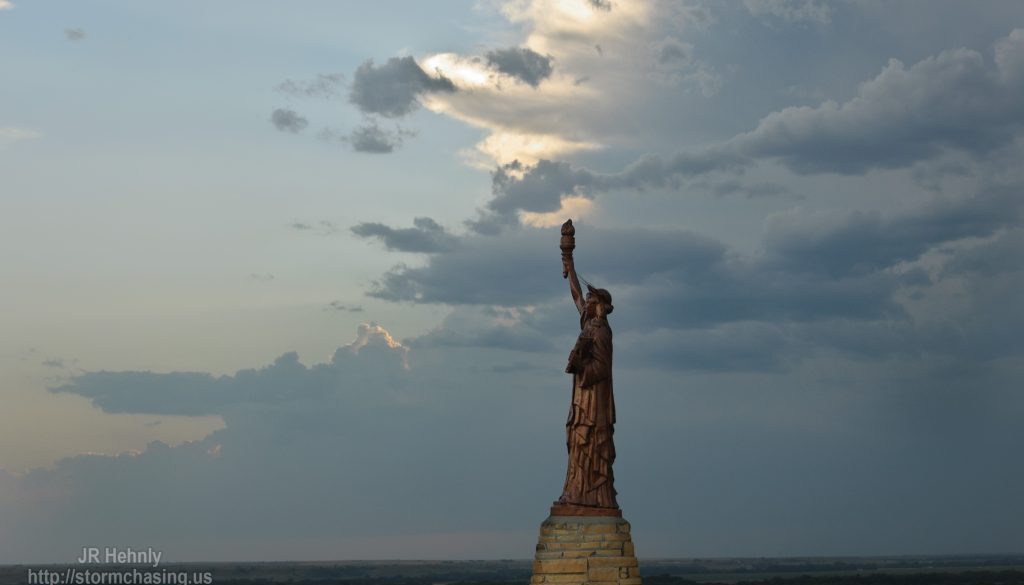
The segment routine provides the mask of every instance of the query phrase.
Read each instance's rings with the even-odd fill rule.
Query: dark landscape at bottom
[[[1024,585],[1024,555],[959,555],[939,556],[668,559],[640,560],[644,585],[738,584],[780,585]],[[28,570],[49,569],[61,574],[70,567],[111,572],[131,571],[196,573],[210,571],[213,585],[521,585],[529,583],[532,570],[532,560],[489,560],[485,561],[371,561],[172,563],[158,567],[63,565],[0,565],[0,585],[26,585]]]

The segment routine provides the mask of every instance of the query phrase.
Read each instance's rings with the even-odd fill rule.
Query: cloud
[[[717,197],[724,197],[739,194],[748,198],[771,197],[782,195],[789,193],[789,189],[779,184],[765,181],[749,183],[734,179],[726,179],[718,181],[694,181],[688,186],[692,190],[702,189]]]
[[[399,127],[392,131],[381,128],[375,120],[369,120],[346,135],[330,128],[326,128],[320,132],[319,137],[323,140],[349,143],[354,151],[375,154],[385,154],[390,153],[401,146],[406,138],[417,134],[412,131],[405,130]]]
[[[535,165],[525,165],[517,161],[500,166],[492,174],[492,198],[479,213],[479,218],[467,222],[471,229],[480,233],[493,234],[507,227],[518,225],[520,212],[545,213],[559,210],[566,198],[581,197],[592,199],[596,194],[616,190],[643,190],[679,186],[683,179],[722,172],[731,174],[741,171],[750,161],[744,157],[722,149],[708,149],[697,154],[681,153],[666,159],[656,155],[646,155],[619,172],[606,174],[575,167],[564,161],[539,160]]]
[[[289,108],[277,108],[272,112],[271,119],[272,124],[280,131],[285,132],[298,133],[305,129],[308,125],[308,120]]]
[[[0,0],[0,10],[10,10],[14,8],[14,4],[8,0]]]
[[[1019,153],[947,140],[905,172],[836,180],[795,177],[775,166],[752,179],[740,174],[760,161],[833,173],[845,151],[815,152],[849,137],[822,123],[771,144],[733,142],[707,153],[699,141],[755,128],[761,113],[779,109],[769,84],[790,85],[789,71],[740,69],[769,85],[762,95],[729,87],[720,100],[686,100],[686,89],[643,85],[658,59],[649,49],[661,38],[694,45],[691,53],[664,57],[679,75],[690,74],[721,36],[668,31],[664,10],[631,29],[633,11],[663,4],[616,2],[609,12],[585,0],[557,2],[516,2],[530,17],[515,24],[533,40],[512,43],[558,60],[550,75],[536,86],[505,81],[479,56],[447,61],[445,73],[458,91],[416,93],[415,101],[470,120],[488,136],[481,144],[500,165],[479,219],[507,229],[455,235],[430,219],[400,228],[368,223],[367,234],[389,249],[426,254],[383,274],[370,293],[393,302],[434,304],[411,311],[443,319],[435,330],[400,340],[370,323],[322,364],[290,353],[235,373],[98,371],[74,375],[61,391],[113,412],[215,412],[227,426],[201,441],[113,456],[87,455],[19,476],[0,471],[0,553],[8,563],[46,555],[59,562],[84,542],[144,542],[179,558],[324,558],[386,553],[390,556],[523,556],[536,539],[536,512],[556,496],[564,472],[563,425],[570,384],[561,367],[579,327],[559,265],[556,229],[540,229],[575,205],[587,206],[627,192],[674,190],[681,196],[772,195],[787,187],[814,197],[803,207],[770,215],[759,241],[753,220],[787,205],[785,200],[701,200],[695,221],[708,233],[638,226],[672,224],[683,202],[645,200],[640,211],[623,204],[579,223],[577,258],[582,274],[615,294],[617,446],[623,507],[646,532],[644,554],[858,554],[870,545],[906,552],[956,551],[966,541],[979,550],[1001,550],[1021,540],[1017,507],[1024,477],[1012,464],[1021,441],[1022,300]],[[1009,89],[1020,66],[1017,31],[999,42],[983,69]],[[905,132],[922,107],[891,120],[894,153],[927,139]],[[730,55],[752,50],[779,62],[756,34],[772,34],[740,14],[752,36],[729,46]],[[951,173],[932,194],[918,191],[909,176],[916,170],[935,178],[948,160]],[[511,535],[500,549],[473,544],[483,529]],[[582,143],[606,148],[582,162],[550,154],[580,152]],[[897,43],[911,56],[934,53],[904,34]],[[289,227],[304,234],[338,230],[307,219]],[[843,91],[845,78],[831,69],[822,91]],[[914,96],[919,85],[891,94],[895,110]],[[652,136],[634,132],[646,115],[660,125]],[[881,154],[857,163],[865,172],[886,166]],[[635,158],[635,151],[670,152],[681,147],[690,154]],[[356,304],[321,301],[322,310],[352,311]],[[844,127],[876,132],[873,117]],[[816,65],[799,59],[785,63],[811,73]],[[810,55],[819,45],[787,37]],[[830,205],[882,211],[822,211]],[[985,97],[977,83],[963,98]],[[702,503],[695,507],[661,505],[678,501]],[[933,116],[930,123],[961,124]]]
[[[511,553],[529,539],[528,521],[515,511],[552,498],[563,461],[558,454],[559,421],[566,406],[565,377],[557,367],[552,378],[523,389],[519,376],[494,376],[490,369],[508,361],[472,348],[461,349],[457,359],[430,349],[417,350],[417,363],[405,369],[406,348],[378,324],[362,324],[353,342],[337,350],[327,362],[304,365],[293,352],[283,354],[271,364],[220,377],[201,372],[88,372],[54,391],[87,398],[105,412],[151,414],[217,412],[226,425],[204,439],[173,446],[154,441],[141,451],[110,455],[81,455],[17,476],[0,470],[0,557],[5,562],[65,559],[77,541],[141,539],[183,560],[266,557],[278,559],[324,559],[342,549],[366,558],[378,558],[382,552],[420,558],[429,540],[467,542],[459,551],[433,547],[435,556],[468,555],[478,559],[496,546]],[[521,482],[502,508],[486,505],[508,482],[509,473],[526,478],[520,469],[542,470],[537,479]],[[471,536],[482,531],[499,535],[475,546]],[[386,528],[367,534],[364,527],[383,521]],[[471,508],[477,511],[467,517],[451,511]],[[548,444],[551,457],[534,457]],[[466,442],[466,432],[479,439]],[[501,417],[480,415],[500,411]]]
[[[445,228],[429,217],[418,217],[413,220],[414,228],[393,228],[380,223],[366,222],[356,225],[351,228],[352,233],[362,238],[378,238],[388,250],[405,252],[428,253],[446,252],[454,249],[458,243],[458,238],[447,232]]]
[[[424,69],[435,70],[451,80],[460,91],[425,95],[422,101],[427,108],[489,132],[465,158],[473,166],[486,167],[518,160],[529,163],[600,148],[593,129],[615,119],[609,110],[623,87],[635,88],[636,77],[644,75],[633,62],[637,47],[648,42],[651,7],[648,3],[615,4],[612,11],[608,2],[533,0],[522,2],[506,2],[500,7],[504,16],[528,34],[517,47],[493,50],[482,55],[441,53],[422,57]],[[607,49],[604,59],[594,51],[595,44]],[[591,80],[588,84],[576,83],[583,77]],[[511,75],[518,83],[506,83]]]
[[[768,219],[765,237],[765,263],[798,272],[821,272],[836,277],[876,271],[903,262],[916,260],[928,249],[940,243],[975,237],[987,237],[1002,227],[1012,226],[1021,220],[1021,205],[1017,191],[993,190],[975,197],[946,200],[940,199],[912,213],[884,218],[878,212],[818,213],[791,213],[774,215]]]
[[[704,97],[712,97],[719,92],[723,83],[723,78],[713,66],[702,60],[695,58],[693,45],[672,36],[667,36],[650,44],[648,48],[650,62],[648,66],[653,71],[652,78],[661,85],[670,86],[684,85],[697,88]]]
[[[424,348],[482,348],[534,353],[559,352],[561,348],[555,343],[557,336],[537,326],[537,320],[547,318],[546,313],[538,313],[531,307],[524,308],[492,307],[457,307],[436,327],[407,341],[411,349]]]
[[[760,253],[743,256],[719,241],[687,231],[580,229],[577,234],[577,266],[588,279],[611,290],[624,300],[616,305],[635,307],[626,317],[615,313],[626,329],[711,327],[739,322],[808,323],[837,319],[863,321],[908,319],[905,295],[937,287],[921,261],[926,255],[950,243],[989,237],[1020,222],[1021,204],[1014,191],[991,190],[975,196],[949,200],[940,198],[906,213],[888,216],[855,212],[825,215],[798,209],[768,218]],[[494,236],[468,234],[449,252],[432,255],[422,267],[397,266],[380,277],[367,294],[384,300],[457,305],[500,305],[512,307],[544,305],[564,295],[564,283],[538,268],[555,264],[556,229],[521,229]]]
[[[511,230],[500,237],[474,235],[464,236],[459,245],[449,252],[431,256],[427,265],[420,267],[397,267],[378,280],[369,295],[387,300],[460,305],[495,305],[519,307],[546,302],[563,295],[566,285],[562,279],[557,228]],[[684,231],[606,230],[591,228],[588,235],[578,232],[578,267],[594,283],[636,283],[649,276],[672,271],[686,271],[691,278],[704,274],[723,261],[726,248],[718,242]],[[543,271],[542,266],[549,266],[553,272]],[[597,267],[592,259],[601,259]]]
[[[338,349],[328,363],[309,368],[300,363],[297,352],[284,353],[266,368],[241,370],[233,376],[216,376],[199,372],[173,372],[169,373],[92,371],[78,375],[66,384],[52,388],[51,392],[75,394],[89,399],[105,412],[168,415],[230,415],[253,404],[279,405],[284,403],[328,399],[336,390],[337,384],[348,375],[359,377],[353,369],[363,353],[372,361],[370,370],[388,364],[404,367],[407,349],[379,324],[371,322],[359,325],[353,342]]]
[[[633,367],[673,371],[730,373],[745,372],[782,372],[800,360],[793,355],[795,347],[801,345],[793,340],[788,329],[773,323],[740,321],[705,328],[678,330],[663,329],[648,331],[641,335],[619,336],[626,339],[618,345],[617,358]]]
[[[828,101],[817,107],[791,107],[768,115],[751,131],[740,134],[720,145],[668,158],[647,154],[619,173],[603,174],[572,166],[568,163],[542,158],[531,164],[516,160],[500,165],[493,175],[492,198],[469,225],[476,232],[492,234],[519,223],[523,213],[546,214],[559,211],[565,199],[580,198],[592,199],[596,194],[613,190],[678,189],[689,179],[716,172],[737,174],[758,159],[776,160],[797,173],[833,172],[859,175],[873,168],[899,168],[930,159],[950,148],[981,156],[1010,144],[1024,121],[1024,102],[1016,98],[1024,89],[1024,30],[1019,29],[995,43],[995,67],[987,67],[980,54],[965,49],[944,52],[907,68],[893,60],[880,75],[861,85],[858,96],[842,104]],[[779,185],[766,183],[747,185],[733,179],[690,183],[694,187],[709,186],[716,196],[742,192],[751,195],[778,194],[784,190]],[[692,67],[690,46],[667,36],[654,44],[655,62]],[[495,147],[493,152],[510,150]]]
[[[427,74],[412,57],[392,57],[383,65],[375,66],[372,60],[367,60],[355,71],[349,99],[364,113],[381,115],[387,117],[401,117],[413,111],[419,104],[418,99],[424,94],[436,92],[454,92],[456,88],[452,81],[442,75],[434,77]]]
[[[341,97],[340,89],[345,76],[339,72],[331,74],[319,74],[315,79],[308,81],[302,81],[286,80],[275,86],[275,90],[284,94],[295,97],[318,98],[332,99]]]
[[[358,326],[356,339],[341,349],[357,354],[365,348],[381,348],[397,352],[402,356],[404,368],[409,369],[406,360],[408,348],[393,337],[389,331],[379,324],[372,321],[368,323],[363,323]]]
[[[64,30],[65,37],[70,41],[81,41],[85,39],[87,35],[85,30],[81,28],[68,28]]]
[[[1018,29],[995,43],[995,67],[986,67],[980,54],[965,49],[944,52],[907,68],[893,59],[880,75],[861,85],[858,96],[842,104],[828,101],[817,107],[791,107],[767,115],[753,130],[697,152],[677,154],[669,160],[647,154],[619,173],[600,174],[562,162],[541,159],[530,166],[514,160],[495,170],[492,190],[494,195],[470,226],[481,233],[493,233],[518,222],[519,211],[542,213],[558,210],[563,197],[592,197],[597,193],[618,189],[679,188],[684,179],[718,171],[738,173],[758,159],[775,159],[795,172],[861,174],[875,168],[902,168],[934,157],[949,149],[958,149],[980,157],[1011,144],[1024,122],[1024,102],[1016,98],[1024,91],[1024,29]],[[670,38],[658,44],[660,57],[670,62],[687,59],[687,46]],[[760,190],[755,187],[742,187],[735,182],[718,181],[715,195]],[[761,184],[763,194],[772,194],[778,187]]]
[[[994,61],[1003,79],[1009,83],[1018,83],[1024,80],[1024,29],[1016,28],[1008,36],[997,40],[994,45]]]
[[[743,4],[747,11],[754,17],[766,22],[781,21],[792,24],[803,24],[826,25],[831,22],[832,14],[832,8],[828,3],[817,0],[744,0]]]
[[[358,305],[352,305],[344,304],[337,300],[329,303],[325,310],[330,310],[348,312],[364,312],[363,307]]]
[[[557,57],[581,49],[592,52],[595,41],[605,44],[615,43],[632,32],[635,26],[649,23],[652,14],[657,7],[652,3],[641,6],[629,3],[583,0],[567,2],[554,0],[533,0],[524,2],[507,2],[502,5],[502,12],[512,23],[524,25],[529,32],[525,45],[543,54],[553,54]]]
[[[714,67],[702,62],[698,62],[695,70],[682,76],[680,82],[690,82],[694,84],[705,98],[711,98],[718,94],[724,82],[723,78]]]
[[[737,136],[728,143],[736,151],[753,157],[776,159],[793,171],[802,174],[829,172],[859,175],[872,169],[902,168],[952,149],[982,156],[1010,143],[1024,124],[1024,100],[1019,99],[1024,89],[1024,30],[1018,29],[996,42],[994,67],[987,65],[981,53],[966,49],[944,51],[908,67],[893,58],[877,76],[861,84],[855,97],[843,103],[827,101],[816,107],[790,107],[765,116],[754,130]]]
[[[447,253],[431,255],[426,266],[418,267],[399,266],[382,275],[367,294],[372,297],[393,301],[411,301],[429,303],[521,306],[549,299],[560,289],[560,269],[557,246],[544,241],[542,233],[554,234],[553,230],[523,231],[509,233],[500,238],[484,236],[469,236],[461,238],[460,244]],[[537,267],[545,265],[546,260],[557,274],[555,279]]]
[[[357,128],[351,134],[350,139],[353,149],[358,152],[375,153],[389,153],[402,144],[402,138],[400,134],[383,130],[375,123],[371,123]]]
[[[667,37],[659,41],[655,46],[655,60],[658,64],[676,66],[690,64],[693,60],[692,52],[693,48],[692,44],[683,42],[678,39],[671,37]]]
[[[1024,257],[1019,252],[1024,249],[1024,229],[1017,228],[1000,232],[998,236],[971,247],[951,251],[951,256],[943,267],[943,276],[980,277],[990,277],[1017,271],[1024,271]]]
[[[542,55],[528,48],[513,48],[493,50],[487,53],[486,58],[488,64],[504,74],[512,77],[535,88],[544,80],[550,77],[553,70],[551,55]]]
[[[325,220],[321,220],[315,223],[307,222],[301,222],[297,221],[290,224],[291,228],[297,231],[304,231],[315,232],[319,235],[328,236],[339,232],[340,230],[339,226],[333,222]]]
[[[0,147],[8,146],[20,142],[36,139],[42,137],[41,133],[37,131],[25,128],[9,127],[0,127]]]
[[[970,367],[1019,354],[1024,345],[1013,333],[1022,324],[1019,318],[1000,317],[1005,310],[1020,313],[1021,301],[1010,293],[1024,283],[1024,274],[1017,261],[1003,284],[988,278],[984,287],[968,277],[974,291],[968,299],[954,297],[936,314],[922,313],[944,289],[963,290],[953,277],[933,280],[920,268],[900,268],[902,262],[893,256],[892,264],[873,272],[839,277],[810,272],[787,272],[709,242],[703,245],[678,233],[659,234],[624,232],[615,243],[647,243],[620,251],[642,267],[620,265],[617,271],[600,262],[606,249],[590,247],[590,256],[576,262],[587,278],[611,290],[618,306],[613,321],[622,364],[646,369],[697,372],[785,372],[810,362],[836,358],[873,361],[900,359],[957,363]],[[427,268],[393,270],[389,293],[401,293],[396,299],[377,289],[370,294],[388,300],[454,304],[454,312],[437,328],[408,342],[412,348],[474,347],[540,354],[568,344],[577,325],[565,282],[555,276],[540,277],[536,258],[529,264],[504,235],[505,245],[469,258],[433,257]],[[481,248],[474,240],[461,248],[470,252]],[[609,233],[588,233],[607,241]],[[988,258],[988,250],[979,249],[977,255]],[[542,238],[533,233],[519,241]],[[479,278],[461,277],[470,272]]]

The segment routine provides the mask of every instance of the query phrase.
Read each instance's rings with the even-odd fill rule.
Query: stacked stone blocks
[[[641,579],[630,532],[630,524],[621,518],[613,517],[587,517],[551,516],[542,524],[533,567],[532,585],[552,584],[563,585],[641,585]]]

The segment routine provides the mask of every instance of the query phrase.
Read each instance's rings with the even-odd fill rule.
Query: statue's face
[[[599,307],[601,303],[600,299],[592,293],[588,292],[585,298],[585,312],[588,317],[593,317],[599,315]]]

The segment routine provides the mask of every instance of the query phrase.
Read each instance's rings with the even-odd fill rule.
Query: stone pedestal
[[[559,516],[551,515],[542,523],[533,566],[531,585],[553,584],[568,585],[641,585],[640,573],[630,534],[630,524],[620,517],[608,516]]]

